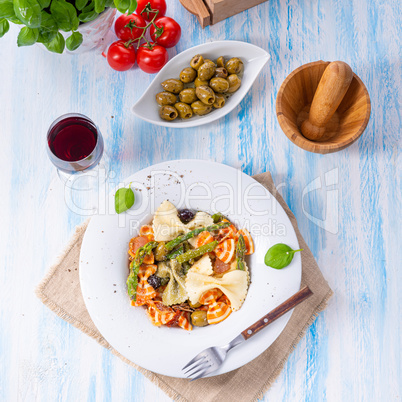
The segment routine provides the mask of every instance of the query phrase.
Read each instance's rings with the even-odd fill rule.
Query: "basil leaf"
[[[128,9],[127,13],[130,14],[131,14],[136,10],[137,6],[137,0],[131,0],[130,3],[129,9]]]
[[[266,253],[264,261],[266,265],[276,269],[281,269],[287,266],[292,262],[294,254],[299,251],[302,251],[302,249],[297,250],[293,250],[292,248],[287,245],[282,243],[278,243],[270,248]]]
[[[4,18],[16,17],[15,16],[14,5],[12,0],[0,0],[0,20]]]
[[[88,2],[88,0],[75,0],[75,7],[79,10],[83,10],[87,4]]]
[[[66,42],[66,46],[68,50],[73,51],[77,49],[82,43],[83,41],[83,37],[81,33],[79,32],[73,32],[71,36],[67,38]]]
[[[51,42],[45,43],[44,44],[49,51],[56,53],[63,53],[65,46],[65,41],[63,36],[59,31]]]
[[[61,0],[53,0],[50,7],[51,14],[57,23],[60,30],[67,32],[69,32],[77,29],[79,25],[79,21],[75,7],[71,4]]]
[[[39,3],[42,9],[42,10],[48,8],[50,4],[51,0],[38,0]]]
[[[39,36],[39,30],[36,28],[33,29],[28,27],[23,27],[19,33],[17,40],[17,43],[18,47],[25,46],[30,46],[37,42],[37,40]]]
[[[9,22],[11,22],[15,24],[21,25],[23,24],[15,15],[14,17],[10,17],[8,18]]]
[[[89,11],[93,11],[94,9],[94,3],[92,0],[88,5],[83,8],[82,13],[88,13]]]
[[[102,13],[105,9],[106,0],[94,0],[95,6],[94,8],[97,13]]]
[[[44,11],[42,11],[42,19],[41,26],[39,29],[39,35],[38,42],[43,43],[47,43],[53,40],[58,32],[58,27],[56,22],[52,16],[48,13]]]
[[[134,193],[132,189],[130,187],[128,188],[121,188],[116,192],[115,197],[115,209],[118,214],[119,214],[127,210],[133,206],[135,199]]]
[[[114,1],[112,0],[106,0],[105,5],[106,8],[114,8]]]
[[[119,12],[124,13],[127,11],[130,6],[130,0],[114,0],[114,4],[116,8]]]
[[[0,22],[0,38],[4,36],[9,30],[9,24],[8,20],[4,19],[1,19]]]
[[[100,14],[96,13],[94,10],[89,12],[83,13],[81,13],[79,17],[80,21],[84,23],[87,22],[89,22],[95,20],[98,16]]]
[[[17,18],[28,27],[33,28],[39,28],[41,23],[41,7],[37,0],[14,0],[14,11]]]

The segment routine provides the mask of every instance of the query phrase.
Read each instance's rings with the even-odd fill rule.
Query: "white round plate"
[[[196,46],[188,49],[180,53],[170,60],[161,70],[141,97],[132,108],[133,113],[138,117],[148,122],[161,126],[173,128],[185,128],[203,125],[214,121],[224,116],[233,110],[241,101],[249,90],[262,69],[271,57],[266,51],[259,47],[249,43],[240,41],[215,41]],[[173,121],[167,121],[160,118],[159,113],[159,107],[155,100],[156,94],[162,91],[161,83],[165,80],[171,78],[178,78],[183,68],[188,67],[192,57],[200,53],[205,58],[209,58],[215,60],[222,55],[227,60],[232,57],[240,57],[244,65],[244,72],[241,86],[227,101],[224,107],[220,109],[215,109],[209,114],[202,116],[194,116],[190,119],[184,120],[178,118]]]
[[[135,190],[135,205],[128,211],[119,215],[113,212],[95,216],[90,221],[83,240],[80,258],[80,277],[82,293],[91,318],[105,339],[122,355],[139,366],[160,374],[176,377],[184,377],[181,369],[188,361],[205,348],[217,345],[225,345],[249,326],[299,290],[301,281],[301,253],[296,254],[291,264],[282,270],[273,269],[264,265],[264,256],[269,247],[279,242],[287,244],[294,249],[300,248],[294,230],[285,212],[272,195],[261,185],[249,176],[231,167],[218,163],[199,160],[176,160],[155,165],[140,171],[129,177],[124,183]],[[246,300],[240,310],[232,313],[224,322],[188,332],[180,328],[154,327],[148,318],[144,307],[132,307],[126,292],[126,280],[128,273],[128,257],[127,252],[129,240],[136,235],[141,225],[150,223],[154,212],[164,199],[170,200],[178,209],[186,207],[213,213],[219,211],[228,216],[239,228],[248,227],[255,242],[255,253],[246,260],[250,269],[251,281]],[[227,359],[215,375],[231,371],[253,360],[272,344],[284,328],[290,317],[290,312],[279,319],[230,352]],[[112,210],[114,203],[114,190],[108,199]]]

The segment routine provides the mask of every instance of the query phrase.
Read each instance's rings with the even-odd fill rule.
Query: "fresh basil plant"
[[[80,24],[94,20],[107,8],[115,8],[122,13],[133,13],[137,6],[137,0],[17,0],[0,0],[0,38],[6,34],[9,30],[9,22],[24,26],[19,33],[17,41],[17,46],[29,46],[38,42],[43,44],[49,51],[62,54],[66,46],[69,51],[75,51],[83,42],[83,35],[77,30]],[[71,35],[65,40],[60,31],[67,32],[71,32]]]

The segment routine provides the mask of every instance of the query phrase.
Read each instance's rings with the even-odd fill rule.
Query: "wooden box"
[[[232,16],[251,8],[268,0],[190,0],[180,0],[181,4],[191,13],[197,16],[202,28],[204,28],[209,25],[212,25]]]

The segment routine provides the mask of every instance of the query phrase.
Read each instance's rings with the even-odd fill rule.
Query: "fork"
[[[218,369],[222,364],[225,359],[228,352],[233,348],[242,343],[274,321],[308,298],[314,293],[306,286],[292,296],[266,315],[243,331],[227,345],[219,347],[217,346],[205,349],[192,359],[182,370],[187,378],[192,378],[192,381],[204,377]]]

